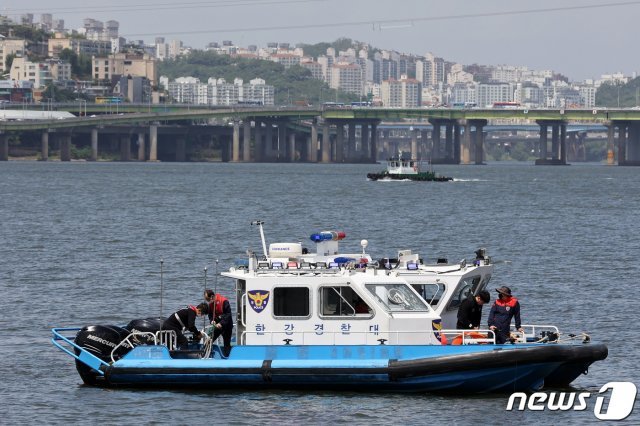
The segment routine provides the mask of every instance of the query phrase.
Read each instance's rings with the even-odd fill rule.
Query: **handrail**
[[[246,335],[270,335],[270,344],[274,346],[274,335],[295,336],[302,336],[302,342],[293,344],[305,345],[305,336],[311,335],[316,336],[322,336],[327,335],[331,337],[331,341],[328,345],[337,345],[336,340],[337,336],[365,335],[364,344],[376,345],[377,344],[383,345],[387,344],[402,345],[423,345],[429,343],[398,343],[400,335],[415,335],[421,337],[426,337],[434,333],[434,330],[428,329],[429,330],[406,331],[350,331],[346,332],[340,331],[324,331],[320,333],[314,330],[298,331],[244,331],[241,336],[241,340],[246,344]],[[283,339],[284,345],[289,345],[294,339]],[[389,338],[395,336],[395,343]],[[376,337],[373,341],[368,338],[372,336]],[[351,340],[349,345],[357,344]]]
[[[116,361],[114,356],[116,352],[120,347],[128,345],[131,349],[137,345],[129,339],[130,337],[141,336],[149,336],[153,337],[154,345],[157,344],[157,340],[155,334],[151,332],[143,332],[134,330],[113,348],[110,355],[111,361],[115,363]]]
[[[71,327],[67,328],[53,328],[52,331],[53,336],[51,342],[62,351],[71,356],[78,361],[82,362],[97,371],[100,375],[104,375],[104,372],[101,367],[109,367],[108,363],[97,357],[83,348],[76,344],[68,338],[62,335],[61,332],[70,331],[78,331],[82,329],[79,327]],[[68,345],[78,350],[81,355],[77,355],[72,351],[57,342],[62,341]]]
[[[454,336],[454,340],[457,337],[462,337],[461,343],[462,345],[473,344],[486,343],[495,344],[495,331],[488,329],[448,329],[444,330],[438,330],[437,332],[442,335],[449,336]],[[470,336],[473,333],[486,333],[487,337],[485,338],[478,338]]]

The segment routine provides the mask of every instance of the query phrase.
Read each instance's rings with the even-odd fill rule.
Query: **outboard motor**
[[[76,344],[99,358],[107,362],[111,362],[111,354],[114,348],[126,338],[130,334],[129,330],[113,325],[95,325],[93,326],[87,326],[81,329],[77,334],[75,340]],[[114,355],[114,361],[119,359],[132,349],[131,345],[125,344],[118,348]]]
[[[135,319],[129,322],[129,323],[125,328],[130,332],[148,332],[154,334],[161,329],[161,326],[163,322],[162,318],[153,318]],[[154,344],[154,339],[150,336],[140,335],[138,336],[133,336],[132,339],[134,344]]]
[[[115,347],[125,339],[130,334],[129,330],[113,325],[94,325],[84,327],[78,332],[74,340],[75,344],[97,357],[106,362],[111,362],[111,354]],[[76,367],[81,377],[86,384],[95,385],[98,373],[80,361],[76,360]],[[113,354],[114,360],[118,360],[133,348],[130,345],[125,343]],[[75,349],[76,355],[80,354],[79,349]]]

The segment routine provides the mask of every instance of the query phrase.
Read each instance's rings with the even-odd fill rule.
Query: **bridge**
[[[640,109],[497,109],[326,107],[261,107],[197,108],[188,105],[82,104],[66,104],[68,111],[78,110],[78,116],[67,118],[53,118],[50,109],[41,111],[40,119],[17,119],[20,110],[0,110],[0,161],[9,158],[9,137],[27,132],[40,132],[42,144],[40,158],[47,161],[50,136],[59,147],[61,161],[69,161],[72,141],[91,146],[91,160],[98,160],[99,142],[105,139],[120,146],[120,160],[129,161],[136,155],[139,161],[158,161],[158,143],[170,146],[176,161],[185,161],[187,145],[208,140],[220,147],[224,161],[243,162],[281,161],[334,162],[373,162],[401,148],[416,158],[430,158],[433,163],[466,164],[484,164],[486,136],[493,131],[536,132],[537,164],[567,165],[567,141],[590,132],[606,133],[609,162],[621,165],[640,165]],[[399,130],[404,136],[402,140],[393,137]],[[23,111],[37,108],[23,104]],[[132,153],[132,142],[137,145],[136,153]]]

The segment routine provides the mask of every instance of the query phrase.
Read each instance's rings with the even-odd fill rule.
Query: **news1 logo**
[[[583,411],[587,409],[591,393],[587,392],[548,392],[536,392],[529,395],[522,392],[515,392],[509,398],[506,410],[512,411],[518,400],[517,411],[523,411],[527,409],[533,411],[542,411],[546,409],[550,411]],[[635,384],[630,382],[610,382],[601,387],[595,400],[594,414],[597,419],[604,420],[623,420],[631,414],[634,408],[637,391]]]

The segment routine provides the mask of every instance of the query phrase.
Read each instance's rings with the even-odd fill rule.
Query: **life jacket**
[[[210,312],[214,312],[214,317],[217,317],[222,315],[223,314],[223,310],[224,302],[229,300],[227,298],[219,294],[216,294],[215,297],[214,301],[210,302],[209,305]]]
[[[495,301],[495,303],[497,306],[514,308],[518,302],[517,298],[513,297],[508,297],[510,298],[500,298]]]

